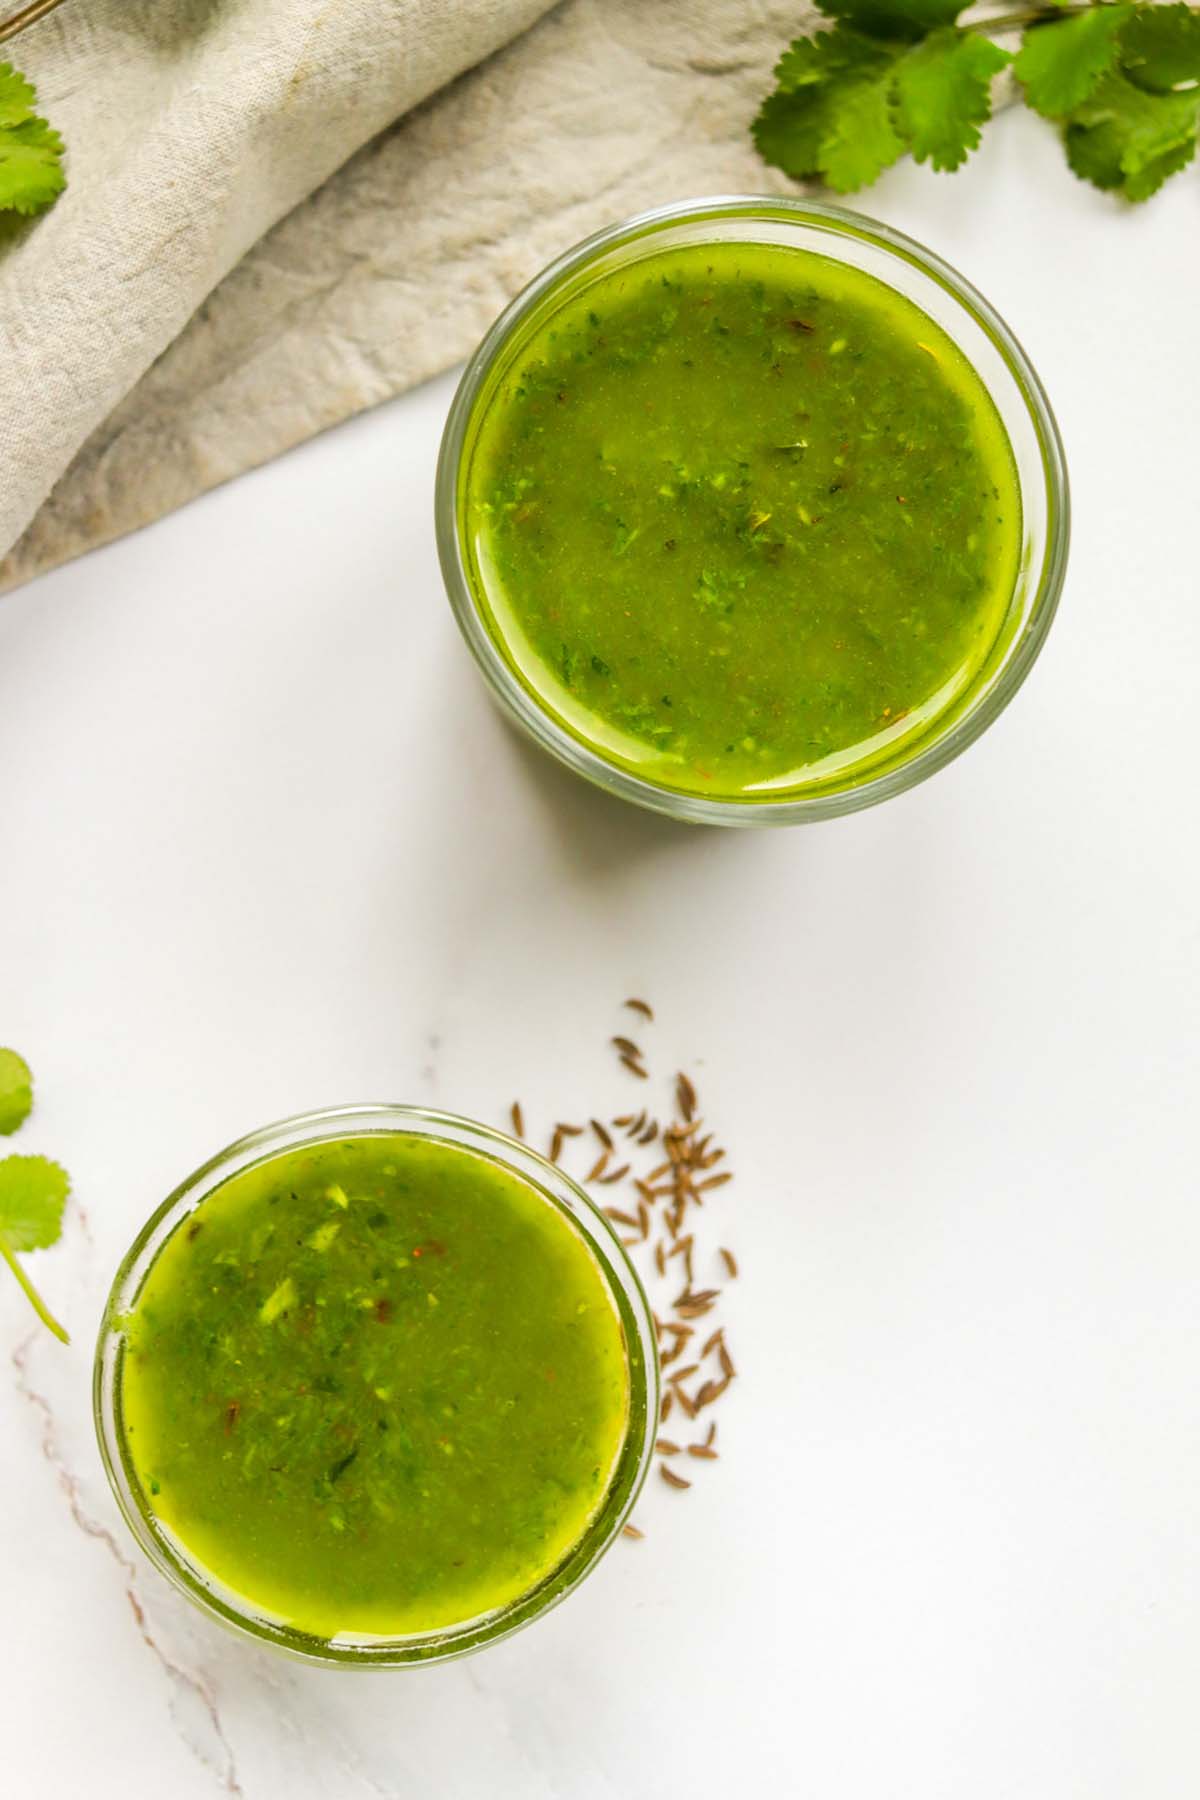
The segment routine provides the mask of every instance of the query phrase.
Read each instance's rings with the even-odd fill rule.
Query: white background
[[[1047,126],[1011,113],[954,179],[900,166],[863,208],[929,242],[985,290],[1024,341],[1059,413],[1073,478],[1077,528],[1061,614],[1026,689],[984,741],[918,791],[851,820],[774,834],[694,833],[604,799],[513,739],[491,708],[444,604],[430,528],[434,453],[453,381],[441,380],[0,604],[0,1034],[35,1065],[40,1108],[14,1147],[61,1157],[87,1215],[30,1268],[74,1330],[70,1350],[36,1335],[16,1287],[0,1284],[0,1687],[5,1793],[118,1795],[635,1800],[756,1793],[857,1800],[1193,1800],[1200,1783],[1200,1211],[1196,1181],[1198,568],[1200,175],[1191,171],[1132,213],[1074,182]],[[722,1458],[682,1497],[655,1481],[640,1510],[646,1542],[620,1545],[579,1595],[531,1631],[477,1659],[433,1671],[365,1676],[303,1669],[227,1638],[134,1562],[90,1439],[91,1339],[118,1255],[167,1188],[222,1142],[275,1116],[345,1099],[429,1100],[499,1122],[516,1093],[536,1122],[627,1097],[603,1043],[638,990],[660,1010],[646,1047],[664,1074],[686,1061],[739,1173],[710,1210],[744,1265],[727,1313],[742,1378],[721,1412]]]

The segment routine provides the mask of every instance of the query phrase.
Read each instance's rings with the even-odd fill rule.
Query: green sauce
[[[182,1222],[156,1257],[129,1320],[119,1399],[127,1456],[145,1508],[211,1577],[274,1618],[310,1635],[423,1633],[487,1614],[521,1597],[552,1573],[581,1538],[604,1496],[624,1442],[629,1408],[628,1357],[621,1323],[602,1270],[574,1224],[525,1181],[478,1153],[400,1133],[378,1133],[277,1155],[227,1180]]]
[[[596,279],[535,324],[482,396],[459,491],[460,523],[471,584],[487,627],[518,678],[546,712],[608,760],[662,786],[707,796],[772,799],[815,784],[838,785],[928,734],[972,683],[1001,631],[1017,580],[1022,531],[1018,478],[1008,437],[980,377],[933,319],[878,279],[801,249],[730,242],[669,249]]]

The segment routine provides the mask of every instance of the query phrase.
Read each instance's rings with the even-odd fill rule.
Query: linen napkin
[[[70,188],[54,209],[0,248],[0,556],[1,589],[148,522],[193,496],[461,359],[507,300],[548,258],[591,230],[641,208],[706,192],[779,190],[788,184],[757,160],[747,130],[780,51],[803,23],[799,7],[780,0],[356,0],[73,0],[4,49],[39,86],[39,106],[68,138]]]

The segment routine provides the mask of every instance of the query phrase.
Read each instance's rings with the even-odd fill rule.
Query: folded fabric
[[[747,130],[779,52],[803,21],[784,0],[564,0],[252,0],[71,0],[11,47],[39,90],[39,104],[68,139],[70,188],[50,214],[20,229],[0,252],[0,554],[0,587],[9,587],[136,526],[462,358],[506,300],[549,257],[590,230],[640,208],[709,191],[776,191],[785,184],[757,160]]]

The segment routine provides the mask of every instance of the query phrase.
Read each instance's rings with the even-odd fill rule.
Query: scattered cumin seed
[[[695,1088],[686,1073],[680,1072],[677,1078],[676,1089],[679,1108],[685,1120],[690,1123],[693,1121],[697,1102]]]
[[[610,1152],[613,1148],[613,1141],[609,1132],[599,1120],[592,1118],[589,1122],[592,1130],[603,1147]]]
[[[654,1448],[657,1453],[664,1456],[673,1456],[681,1453],[681,1446],[670,1440],[660,1438],[656,1440]]]
[[[630,1165],[626,1163],[600,1177],[603,1184],[613,1184],[625,1178],[630,1173]]]
[[[704,1443],[706,1448],[711,1448],[715,1443],[717,1432],[717,1424],[715,1420],[710,1422]]]
[[[739,1272],[739,1267],[736,1257],[729,1249],[722,1247],[719,1251],[730,1279],[737,1279]]]
[[[702,1348],[701,1355],[705,1356],[722,1342],[723,1338],[723,1327],[719,1327],[706,1341]]]
[[[673,1373],[670,1379],[673,1384],[679,1382],[688,1378],[699,1371],[699,1363],[692,1363]]]
[[[692,1305],[703,1303],[710,1305],[719,1298],[719,1290],[711,1288],[695,1291],[691,1290],[690,1284],[682,1292],[674,1304],[676,1311],[681,1310],[684,1305]]]
[[[630,1228],[636,1227],[638,1221],[629,1214],[615,1207],[605,1207],[603,1210],[606,1217],[615,1223]]]
[[[697,1194],[704,1192],[725,1184],[732,1180],[732,1172],[726,1171],[708,1177],[696,1184],[695,1190]]]
[[[655,1246],[654,1254],[656,1267],[660,1278],[664,1278],[667,1273],[663,1246],[660,1240]]]
[[[622,1055],[618,1060],[635,1076],[644,1080],[649,1079],[648,1071],[633,1059],[626,1055]]]
[[[644,1060],[643,1053],[636,1043],[624,1036],[615,1036],[610,1041],[623,1055],[631,1057],[640,1062]]]
[[[627,1114],[614,1118],[613,1123],[617,1128],[624,1129],[631,1127],[633,1123],[633,1115]]]
[[[650,1214],[646,1203],[641,1201],[638,1208],[638,1222],[641,1234],[641,1238],[644,1242],[650,1235]]]
[[[727,1381],[730,1381],[736,1377],[737,1370],[723,1341],[718,1348],[718,1358]]]
[[[561,1154],[564,1140],[561,1128],[556,1127],[551,1140],[548,1158],[552,1163],[557,1163]]]
[[[694,1458],[706,1460],[717,1460],[719,1454],[715,1449],[703,1444],[692,1444],[687,1447],[687,1453]]]
[[[660,1422],[665,1423],[669,1417],[674,1404],[674,1395],[672,1391],[668,1390],[663,1396],[660,1408]]]
[[[523,1113],[520,1101],[514,1101],[510,1110],[510,1114],[514,1135],[523,1140],[525,1134]]]
[[[674,1389],[675,1396],[686,1415],[689,1419],[695,1419],[698,1409],[696,1404],[682,1387]]]
[[[664,1463],[659,1463],[659,1472],[662,1478],[670,1485],[679,1489],[685,1489],[691,1486],[691,1482],[679,1476]]]
[[[575,1137],[583,1134],[584,1128],[585,1127],[569,1123],[559,1122],[556,1126],[556,1130],[561,1133],[564,1137]]]
[[[672,1164],[669,1160],[656,1166],[645,1178],[647,1182],[651,1184],[660,1179],[671,1171]]]
[[[610,1151],[604,1150],[585,1177],[586,1182],[597,1180],[603,1173],[610,1159]]]
[[[638,1137],[638,1145],[647,1145],[653,1142],[658,1135],[659,1127],[657,1120],[651,1120]]]
[[[644,1531],[631,1523],[626,1523],[622,1529],[624,1536],[634,1540],[643,1540],[645,1536]]]
[[[653,1021],[655,1015],[652,1007],[643,999],[633,997],[625,1000],[623,1004],[627,1008],[640,1014],[649,1021]]]

